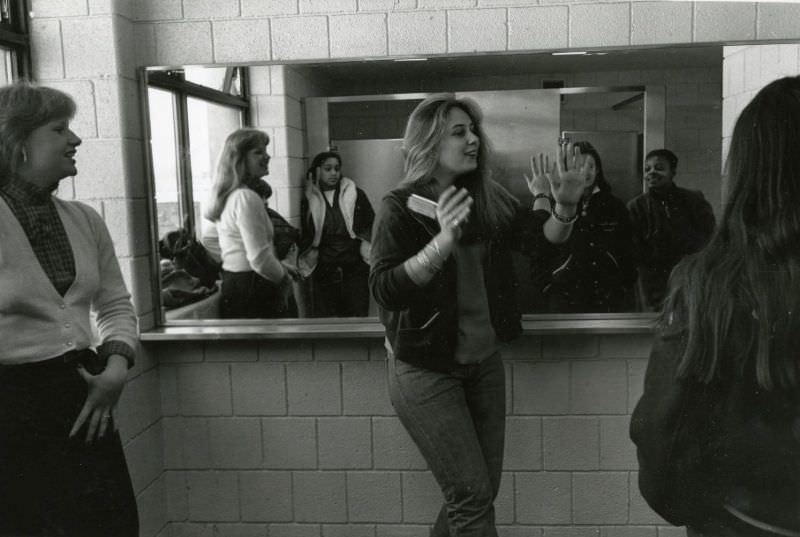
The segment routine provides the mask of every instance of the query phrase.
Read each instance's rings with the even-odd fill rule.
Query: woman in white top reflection
[[[291,291],[291,279],[298,276],[297,269],[292,265],[277,258],[273,242],[274,231],[260,196],[255,189],[259,179],[269,173],[268,134],[252,128],[241,128],[228,135],[217,165],[215,181],[205,217],[217,224],[222,265],[222,279],[220,313],[222,318],[274,318],[288,316]]]

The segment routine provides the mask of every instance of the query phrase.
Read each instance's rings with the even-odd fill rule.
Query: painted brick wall
[[[440,493],[421,457],[393,412],[386,388],[386,364],[381,340],[325,340],[310,342],[246,342],[182,343],[150,345],[150,351],[160,357],[165,483],[171,535],[297,535],[321,537],[332,535],[424,535],[440,504]],[[576,529],[589,535],[657,535],[664,522],[648,509],[637,491],[635,452],[627,433],[629,414],[640,395],[650,336],[558,337],[520,339],[506,353],[508,423],[505,472],[497,506],[501,535],[559,536]]]
[[[40,82],[65,89],[76,97],[80,109],[73,125],[85,141],[79,152],[79,177],[64,182],[58,194],[90,202],[107,220],[144,329],[153,325],[145,197],[146,187],[136,68],[142,66],[305,60],[662,44],[797,39],[800,6],[791,4],[703,2],[611,2],[492,0],[31,0],[34,76]],[[117,412],[138,496],[143,537],[158,535],[314,536],[417,536],[435,501],[435,489],[378,391],[375,344],[350,342],[226,343],[211,345],[146,346]],[[643,372],[647,342],[635,336],[588,338],[568,336],[523,342],[509,359],[510,445],[529,451],[508,453],[509,465],[499,506],[505,536],[678,536],[681,530],[659,527],[636,494],[630,446],[622,442],[622,428]],[[722,81],[728,106],[740,92],[734,50]],[[740,106],[724,107],[723,136]],[[269,435],[283,426],[287,438],[300,438],[289,450],[283,438]],[[573,449],[573,438],[583,439],[590,449]],[[628,406],[623,411],[619,390],[624,384]],[[396,499],[400,501],[375,503],[376,496]],[[597,494],[598,485],[605,485],[609,493]],[[284,466],[266,467],[268,459]]]

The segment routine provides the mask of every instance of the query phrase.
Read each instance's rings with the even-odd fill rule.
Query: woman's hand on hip
[[[467,190],[463,188],[456,189],[456,187],[451,185],[442,192],[438,200],[438,206],[436,210],[436,217],[446,241],[449,237],[452,241],[456,241],[461,237],[462,231],[461,227],[469,218],[473,201]]]
[[[128,370],[127,360],[123,356],[117,355],[110,355],[105,369],[97,375],[91,375],[82,366],[78,366],[78,371],[87,383],[88,391],[87,398],[70,432],[70,437],[75,436],[86,424],[86,433],[85,442],[88,444],[103,437],[109,430],[113,430],[115,426],[111,424],[113,411],[123,390],[126,381]]]

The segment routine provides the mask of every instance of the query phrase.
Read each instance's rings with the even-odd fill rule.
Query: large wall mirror
[[[145,68],[143,84],[150,141],[153,231],[156,278],[162,286],[154,292],[162,303],[161,322],[166,325],[218,325],[218,287],[181,276],[173,261],[175,241],[194,236],[201,243],[209,229],[201,214],[214,178],[216,161],[227,134],[242,126],[252,126],[269,133],[270,173],[262,179],[271,186],[264,205],[302,232],[301,206],[308,166],[315,154],[332,149],[341,155],[342,173],[362,189],[376,211],[382,195],[403,177],[401,141],[408,114],[427,93],[446,91],[469,97],[480,106],[492,153],[490,166],[494,177],[526,205],[532,203],[522,174],[530,171],[529,157],[537,151],[553,152],[563,140],[590,142],[598,152],[611,193],[626,205],[649,188],[643,172],[647,151],[668,147],[679,158],[673,181],[679,187],[701,192],[716,218],[721,209],[722,92],[722,45],[587,51],[558,55],[549,53],[439,57],[411,61],[387,60],[201,67]],[[574,310],[548,306],[536,261],[523,258],[514,260],[521,285],[519,297],[528,320],[646,319],[649,307],[642,298],[641,281],[636,275],[624,288],[625,297],[609,309]],[[313,289],[307,281],[293,285],[296,308],[281,323],[287,325],[319,322]],[[373,322],[377,307],[371,302],[365,316]]]

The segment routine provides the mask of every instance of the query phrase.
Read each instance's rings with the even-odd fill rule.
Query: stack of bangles
[[[438,244],[435,239],[431,243],[427,244],[423,249],[418,252],[416,258],[421,267],[432,273],[438,272],[443,266],[443,260]],[[428,251],[431,246],[439,260],[438,264],[434,262],[431,255],[433,252]]]
[[[551,215],[559,222],[565,224],[571,224],[575,222],[578,218],[578,212],[577,212],[571,216],[565,216],[561,215],[556,212],[555,206],[554,204],[551,211]]]

